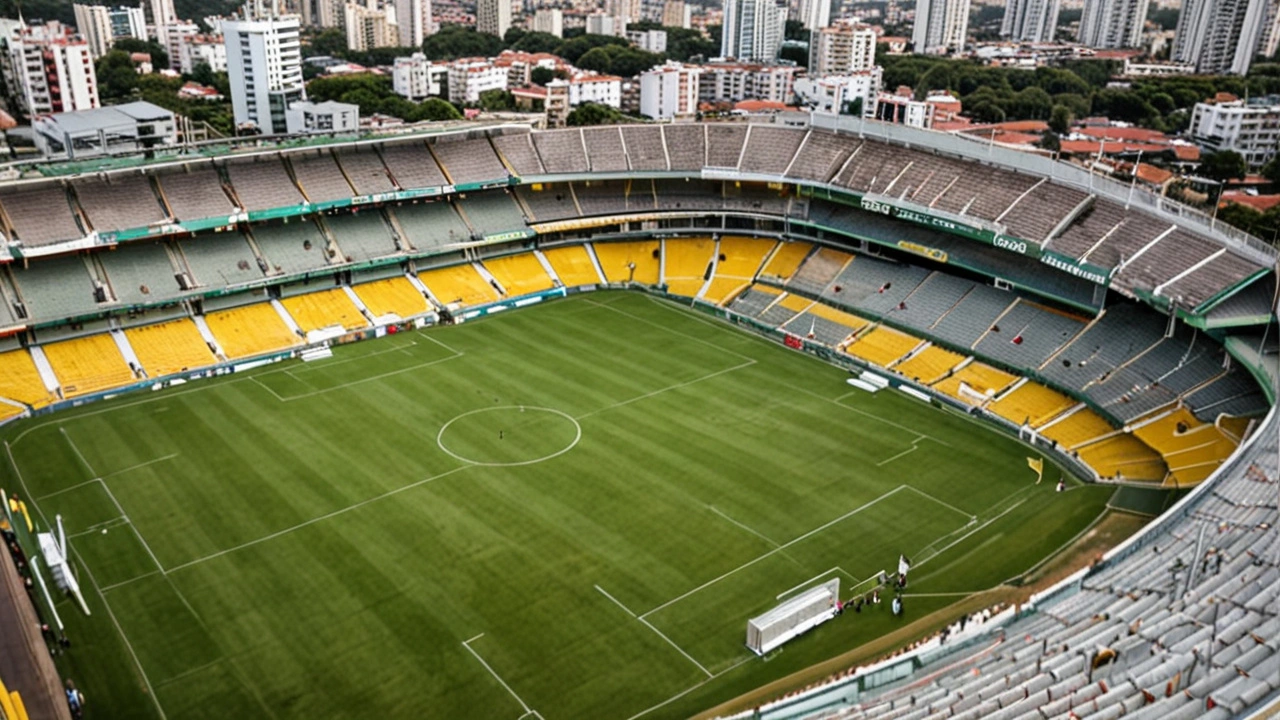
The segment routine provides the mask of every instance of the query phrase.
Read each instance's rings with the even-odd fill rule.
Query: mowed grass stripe
[[[320,393],[284,402],[262,385],[235,376],[141,399],[132,397],[55,416],[57,424],[22,423],[4,431],[37,497],[89,480],[56,428],[64,427],[96,471],[105,474],[175,454],[106,481],[170,574],[148,576],[145,549],[129,545],[126,527],[76,539],[94,570],[129,582],[106,592],[171,718],[210,717],[220,697],[232,714],[286,718],[404,717],[515,717],[523,710],[461,643],[482,634],[471,646],[530,708],[546,718],[626,718],[659,705],[644,717],[677,717],[877,636],[895,626],[886,610],[828,624],[769,661],[740,664],[747,614],[770,605],[777,594],[836,565],[859,577],[947,536],[957,540],[921,570],[939,569],[912,592],[951,592],[989,586],[1029,567],[1096,517],[1106,498],[1088,487],[1057,496],[1048,483],[1028,490],[1025,451],[1019,444],[894,393],[845,396],[844,372],[706,318],[635,294],[603,293],[406,335],[416,343],[384,353],[377,342],[337,348],[337,363],[272,365],[253,376],[272,383],[289,367]],[[548,407],[582,418],[583,436],[572,452],[522,468],[466,466],[435,446],[440,427],[465,412],[502,405]],[[74,620],[87,688],[111,717],[150,716],[110,624],[97,612]],[[41,502],[81,529],[113,520],[92,483]],[[595,589],[597,584],[636,613],[645,613],[745,564],[750,565],[648,617],[679,651]],[[1026,499],[981,531],[963,538],[964,513],[979,514],[1019,491]],[[930,497],[905,490],[758,562],[752,561],[787,543],[906,483]],[[496,416],[469,429],[468,452],[483,455],[502,429]],[[518,429],[531,448],[564,439],[533,424]],[[413,360],[452,354],[463,357],[383,375]],[[911,599],[908,617],[943,605],[945,598]],[[913,445],[920,449],[881,468],[875,464]],[[680,650],[720,675],[710,681]]]

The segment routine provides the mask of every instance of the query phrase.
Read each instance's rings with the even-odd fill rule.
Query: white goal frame
[[[751,651],[762,656],[792,639],[836,616],[840,609],[839,576],[813,587],[785,601],[763,614],[748,620],[746,644]]]

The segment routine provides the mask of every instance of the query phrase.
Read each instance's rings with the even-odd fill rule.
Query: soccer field
[[[138,394],[20,423],[0,431],[9,449],[0,480],[38,506],[37,519],[63,515],[93,616],[85,619],[68,600],[58,606],[75,646],[60,668],[85,690],[95,718],[519,718],[620,720],[683,717],[868,641],[902,624],[1024,572],[1075,536],[1102,513],[1112,488],[1077,485],[1055,494],[1056,467],[1036,486],[1026,447],[975,422],[890,391],[869,395],[845,385],[846,372],[681,307],[636,292],[585,294],[460,325],[426,329],[335,349],[335,358],[304,364],[293,361],[147,395]],[[762,660],[744,647],[746,621],[796,590],[838,576],[844,590],[895,566],[900,552],[914,559],[904,620],[893,619],[887,604],[837,618]]]

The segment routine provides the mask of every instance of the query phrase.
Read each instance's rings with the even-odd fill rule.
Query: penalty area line
[[[595,589],[634,618],[638,620],[649,629],[655,633],[673,648],[693,664],[709,678],[714,677],[711,672],[677,644],[662,632],[655,627],[643,617],[638,615],[627,607],[596,583]]]
[[[467,650],[520,705],[525,713],[519,717],[523,718],[532,715],[537,715],[525,702],[502,678],[469,644],[485,636],[483,632],[471,638],[462,642],[463,647]]]

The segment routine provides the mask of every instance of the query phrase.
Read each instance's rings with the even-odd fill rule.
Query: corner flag
[[[1028,457],[1027,462],[1029,467],[1037,472],[1037,485],[1043,480],[1043,458],[1036,458]]]

